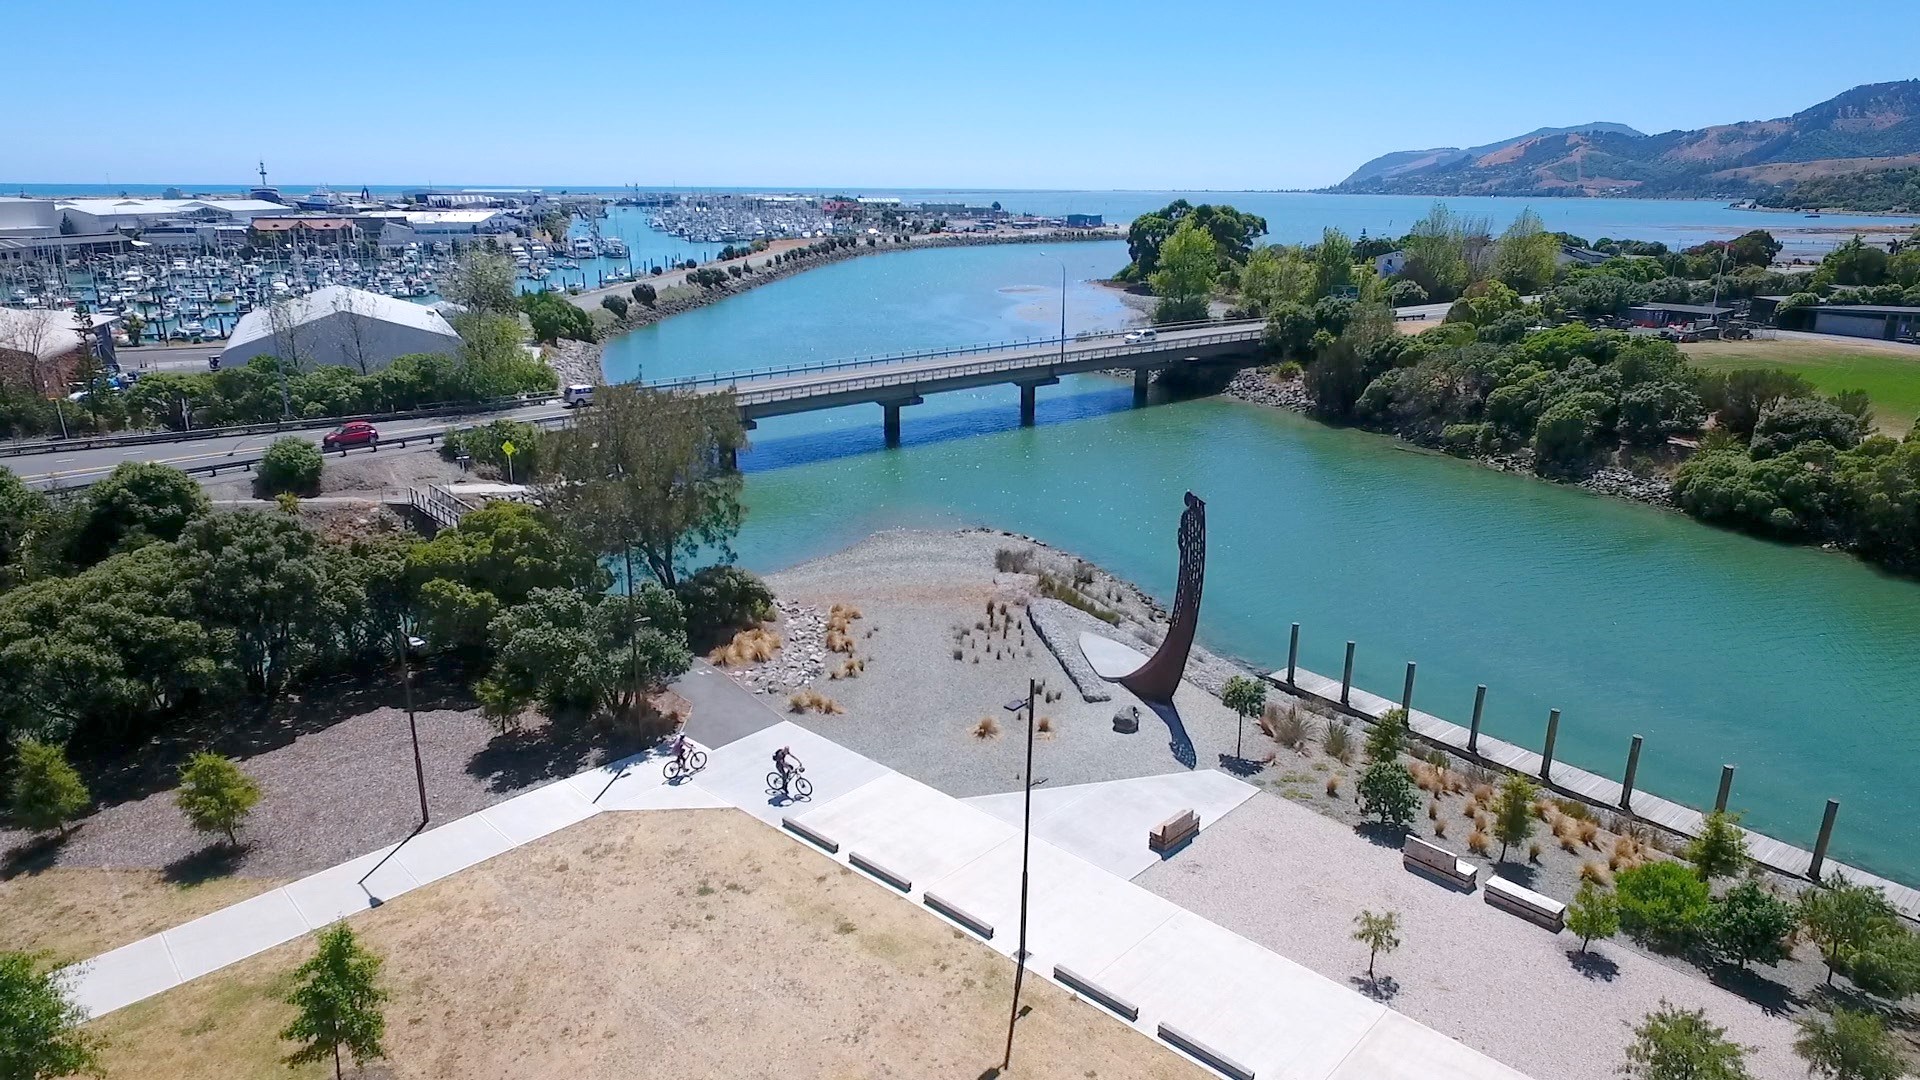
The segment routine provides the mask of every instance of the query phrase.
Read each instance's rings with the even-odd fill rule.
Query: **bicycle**
[[[664,767],[665,778],[670,782],[689,776],[704,769],[707,763],[707,756],[704,751],[690,749],[684,761],[676,758],[669,758]]]
[[[809,799],[813,790],[811,783],[801,773],[805,770],[797,769],[789,777],[785,777],[777,770],[769,773],[767,777],[767,788],[770,793],[783,793],[790,799]]]

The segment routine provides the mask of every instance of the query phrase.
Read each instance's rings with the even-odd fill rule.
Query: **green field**
[[[1920,352],[1861,346],[1849,346],[1799,340],[1707,342],[1682,346],[1691,361],[1710,370],[1768,367],[1796,371],[1825,393],[1856,389],[1866,391],[1873,403],[1877,428],[1890,434],[1904,435],[1920,415]]]

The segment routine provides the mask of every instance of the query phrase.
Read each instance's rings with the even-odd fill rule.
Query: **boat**
[[[607,258],[624,259],[629,257],[630,251],[625,241],[618,237],[606,237],[601,240],[601,254]]]
[[[594,242],[590,237],[573,237],[568,246],[568,254],[575,259],[583,258],[590,259],[598,256],[598,251]]]

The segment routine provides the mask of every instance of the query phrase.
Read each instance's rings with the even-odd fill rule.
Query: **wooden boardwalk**
[[[1543,755],[1482,733],[1477,742],[1477,752],[1468,752],[1469,729],[1420,710],[1409,710],[1409,725],[1413,733],[1462,757],[1540,779],[1557,792],[1690,838],[1700,834],[1706,817],[1701,811],[1637,788],[1631,795],[1631,807],[1622,807],[1623,784],[1558,760],[1552,763],[1549,777],[1541,777]],[[1319,701],[1339,711],[1373,721],[1400,704],[1355,686],[1349,689],[1347,705],[1341,705],[1341,681],[1296,667],[1294,681],[1289,684],[1285,669],[1270,673],[1268,680],[1282,689]],[[1812,852],[1744,828],[1751,857],[1773,870],[1801,878],[1810,878]],[[1850,882],[1881,887],[1889,901],[1908,918],[1920,920],[1920,891],[1828,858],[1822,872],[1823,879],[1843,874]]]

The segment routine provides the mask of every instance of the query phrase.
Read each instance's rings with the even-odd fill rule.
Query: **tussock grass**
[[[1612,874],[1608,868],[1597,862],[1589,861],[1582,864],[1579,874],[1581,881],[1590,882],[1604,887],[1612,884]]]
[[[1467,838],[1467,846],[1472,853],[1485,857],[1490,854],[1492,843],[1491,835],[1481,827],[1477,827]]]
[[[984,716],[972,727],[972,733],[975,738],[981,740],[989,740],[997,738],[1001,732],[1000,724],[991,716]]]
[[[721,667],[734,667],[763,662],[771,659],[783,646],[783,640],[780,635],[762,628],[754,628],[737,632],[732,639],[709,654],[710,661]]]
[[[1345,720],[1330,723],[1323,738],[1323,746],[1326,752],[1342,764],[1350,764],[1354,753],[1354,738],[1350,725]]]
[[[1444,839],[1447,831],[1447,824],[1445,819],[1437,819],[1433,820],[1432,829],[1435,837]]]
[[[815,690],[809,688],[790,695],[788,702],[789,711],[796,714],[801,714],[811,711],[831,715],[844,714],[844,708],[831,698]]]
[[[1341,781],[1341,774],[1337,773],[1333,773],[1328,775],[1325,785],[1325,794],[1330,798],[1338,798],[1339,796]]]

